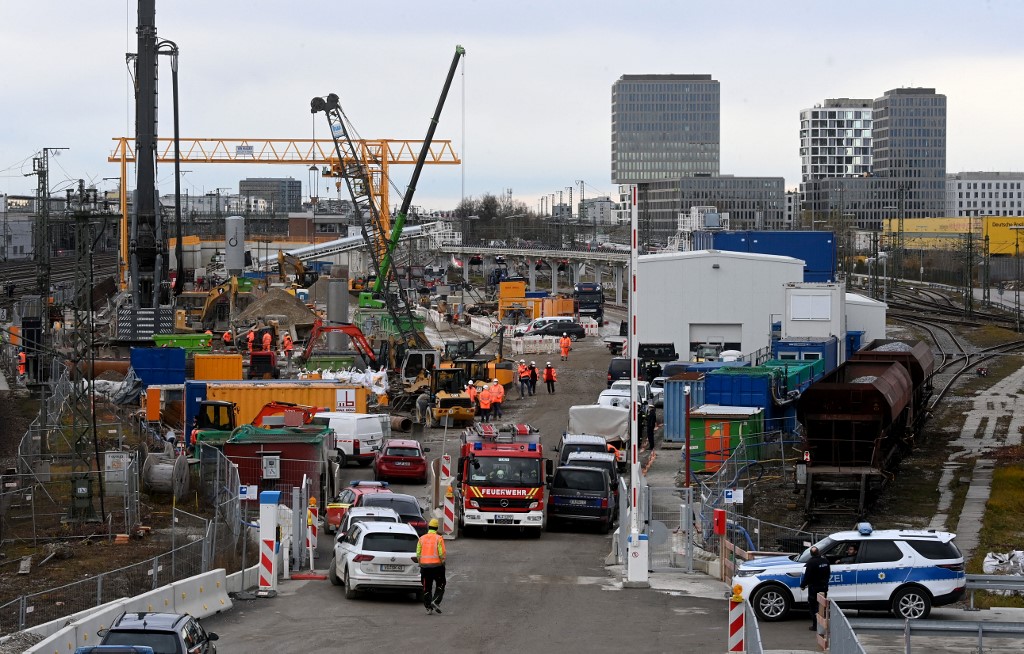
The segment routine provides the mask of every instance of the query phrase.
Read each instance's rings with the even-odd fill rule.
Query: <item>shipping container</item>
[[[828,374],[838,366],[838,339],[834,336],[829,337],[791,337],[775,341],[772,345],[772,353],[773,359],[802,361],[824,359],[824,374]]]
[[[762,409],[758,407],[731,407],[707,404],[691,411],[689,420],[691,439],[691,470],[697,472],[701,471],[716,472],[742,442],[745,446],[745,460],[757,460],[760,456],[760,445],[764,430]]]
[[[172,384],[170,385],[154,385],[147,387],[145,392],[141,397],[147,420],[153,422],[160,421],[175,429],[181,429],[184,423],[184,384]]]
[[[836,260],[836,239],[831,231],[790,231],[729,231],[695,232],[695,249],[710,249],[787,256],[805,261],[803,282],[835,282]]]
[[[570,298],[543,298],[541,312],[541,316],[570,316],[574,315],[575,309],[575,302]]]
[[[173,347],[160,347],[156,348],[130,348],[130,361],[131,367],[144,386],[174,384],[181,384],[185,382],[185,364],[186,354],[184,349]]]
[[[682,373],[667,380],[664,385],[663,406],[663,434],[665,442],[686,442],[686,412],[688,407],[695,408],[704,405],[704,375],[699,373]],[[690,398],[687,403],[687,390]]]
[[[239,354],[198,354],[194,355],[194,380],[243,380],[243,356]]]
[[[679,361],[675,361],[662,364],[662,376],[673,376],[682,372],[691,372],[705,374],[718,369],[725,368],[747,367],[751,364],[747,361],[727,361],[705,362]]]
[[[275,401],[289,402],[302,405],[327,408],[331,410],[367,413],[367,397],[369,392],[366,388],[352,385],[333,380],[254,380],[245,382],[192,380],[185,383],[185,424],[191,425],[198,412],[199,401],[216,400],[234,402],[238,409],[237,424],[250,423],[266,404]]]
[[[766,431],[794,432],[796,427],[795,394],[803,391],[815,380],[822,376],[823,361],[776,361],[772,360],[759,367],[724,368],[708,373],[705,379],[705,401],[709,404],[739,407],[761,407],[764,411],[764,426]]]
[[[183,348],[187,353],[206,352],[210,351],[212,336],[204,333],[202,334],[153,334],[153,340],[158,348]]]

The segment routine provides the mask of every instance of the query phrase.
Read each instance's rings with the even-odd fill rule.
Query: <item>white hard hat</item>
[[[529,365],[536,365],[536,362],[535,361],[531,361],[531,364]]]
[[[563,337],[568,335],[567,334],[566,332],[563,332]]]
[[[522,359],[518,362],[525,364],[525,359]]]
[[[551,366],[551,362],[550,361],[546,363],[547,366]]]
[[[474,382],[473,380],[469,380],[467,384],[467,385],[471,385],[475,383]]]
[[[496,378],[492,380],[494,384],[495,383],[498,383],[499,380]]]

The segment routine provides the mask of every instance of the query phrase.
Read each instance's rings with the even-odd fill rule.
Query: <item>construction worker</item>
[[[491,387],[492,410],[495,419],[501,418],[503,417],[502,406],[505,396],[504,387],[498,381],[498,379],[494,378]]]
[[[415,405],[416,423],[419,424],[426,424],[428,421],[429,413],[429,409],[431,402],[430,392],[428,389],[424,389],[417,397]]]
[[[233,335],[230,328],[229,328],[224,331],[222,337],[223,345],[226,350],[230,350],[232,346],[233,340]]]
[[[440,523],[436,518],[430,520],[428,524],[428,532],[419,538],[416,550],[416,560],[420,566],[423,601],[428,616],[434,612],[441,613],[439,606],[443,598],[446,582],[445,572],[446,550],[443,538],[437,532]]]
[[[571,349],[572,342],[565,331],[563,333],[559,343],[561,357],[561,361],[568,361],[569,356],[569,352]]]
[[[256,337],[254,329],[250,329],[247,339],[248,351],[250,355],[252,354],[255,340]]]
[[[27,371],[27,355],[23,349],[18,352],[18,368],[17,368],[19,376],[25,376]]]
[[[270,351],[272,348],[272,340],[271,330],[267,329],[263,334],[262,339],[262,347],[264,351]]]
[[[478,398],[481,416],[481,421],[485,423],[490,421],[491,408],[493,401],[493,396],[489,385],[485,384],[479,393]]]
[[[529,366],[530,384],[530,396],[534,395],[539,377],[539,375],[535,361],[531,361]]]
[[[466,393],[475,407],[477,406],[478,390],[473,380],[469,380],[466,389]]]
[[[555,382],[557,381],[556,370],[552,367],[551,362],[548,361],[543,371],[543,379],[547,386],[548,393],[552,395],[555,391]]]
[[[529,370],[523,358],[519,362],[517,370],[517,376],[519,383],[520,399],[523,399],[529,390],[530,382],[530,377]]]
[[[290,360],[291,359],[294,346],[292,338],[290,332],[285,332],[283,339],[283,348],[284,354],[286,359]]]

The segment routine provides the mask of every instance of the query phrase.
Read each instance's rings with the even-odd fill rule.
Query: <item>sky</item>
[[[453,209],[463,197],[508,193],[536,211],[543,195],[577,193],[583,179],[587,198],[615,192],[610,177],[611,85],[623,74],[711,74],[721,87],[721,173],[784,177],[787,189],[799,185],[799,111],[834,97],[874,98],[897,87],[930,86],[948,97],[947,172],[1023,170],[1024,44],[1017,33],[1024,22],[1024,4],[1016,0],[805,2],[758,0],[634,0],[630,2],[558,0],[380,0],[370,3],[311,0],[157,0],[157,36],[179,44],[180,135],[207,138],[320,138],[328,136],[325,118],[309,114],[310,98],[335,92],[358,134],[365,138],[422,139],[457,44],[467,49],[434,138],[452,140],[462,166],[425,166],[412,204],[431,210]],[[32,159],[44,147],[69,148],[51,161],[51,190],[59,192],[81,178],[105,190],[115,190],[118,166],[106,162],[116,136],[132,136],[135,104],[124,53],[136,51],[137,0],[23,2],[2,0],[0,12],[0,193],[33,194]],[[244,177],[294,177],[309,196],[309,172],[305,166],[212,165],[183,164],[182,189],[194,195],[232,188]],[[160,58],[160,137],[172,136],[170,66]],[[173,166],[165,163],[157,171],[161,194],[173,192]],[[404,193],[412,166],[393,167],[393,183]],[[334,194],[317,181],[320,196]]]

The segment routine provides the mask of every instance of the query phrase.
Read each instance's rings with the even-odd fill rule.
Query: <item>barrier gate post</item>
[[[729,602],[728,652],[745,652],[745,643],[744,639],[745,623],[745,608],[743,602],[742,591],[742,587],[735,584],[732,588],[732,595]]]
[[[281,493],[277,491],[262,491],[259,496],[260,506],[260,562],[257,597],[273,597],[277,591],[277,554],[276,550],[277,540],[277,506],[280,500]]]

